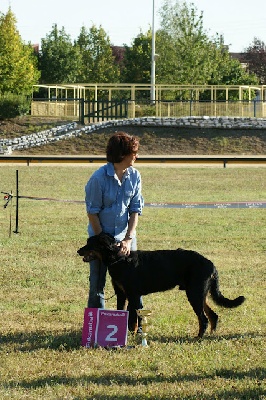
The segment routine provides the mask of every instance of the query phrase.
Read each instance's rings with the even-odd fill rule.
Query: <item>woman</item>
[[[143,200],[141,192],[141,177],[139,172],[133,167],[138,155],[139,142],[137,138],[124,132],[118,132],[109,138],[106,151],[107,159],[107,163],[94,172],[85,187],[85,194],[86,208],[89,220],[88,230],[89,236],[97,235],[103,232],[111,234],[120,244],[120,253],[123,255],[129,255],[131,250],[137,250],[136,229],[138,222],[138,216],[142,214]],[[89,292],[88,307],[99,308],[105,308],[104,292],[107,268],[97,260],[90,262],[90,284]],[[138,307],[142,309],[142,300]]]

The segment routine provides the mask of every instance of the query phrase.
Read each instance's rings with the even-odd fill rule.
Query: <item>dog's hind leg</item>
[[[117,310],[125,310],[123,311],[127,310],[128,303],[127,299],[124,294],[125,293],[121,293],[117,294]]]
[[[197,314],[198,319],[199,323],[199,329],[198,338],[202,338],[207,329],[208,325],[208,320],[204,313],[204,312],[199,313],[201,314]]]
[[[199,327],[198,338],[202,338],[208,326],[208,319],[205,314],[204,311],[204,307],[205,299],[204,290],[199,290],[199,288],[192,290],[192,288],[188,290],[186,290],[187,297],[194,311],[198,318],[199,323]]]
[[[210,321],[211,327],[211,333],[215,331],[217,326],[218,320],[218,315],[210,308],[206,302],[206,299],[205,299],[203,307],[204,307],[205,314],[206,314],[209,321]]]
[[[128,318],[128,327],[131,332],[137,333],[137,332],[139,325],[139,320],[136,309],[137,310],[141,308],[142,308],[141,297],[139,296],[131,296],[133,297],[129,297],[128,302],[129,320]]]

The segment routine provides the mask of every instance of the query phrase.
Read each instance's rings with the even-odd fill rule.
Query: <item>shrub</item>
[[[136,117],[152,116],[156,116],[156,109],[154,105],[138,104],[140,105],[136,105],[135,114]]]
[[[30,109],[30,100],[24,95],[17,95],[10,93],[6,93],[8,94],[0,95],[0,120],[2,120],[24,115],[28,114]]]

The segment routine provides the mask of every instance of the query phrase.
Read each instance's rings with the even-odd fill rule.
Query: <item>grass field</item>
[[[11,203],[0,211],[0,246],[1,254],[0,277],[1,284],[0,299],[1,320],[0,335],[0,399],[39,399],[52,400],[56,399],[79,400],[85,399],[124,400],[142,399],[223,400],[266,400],[266,353],[265,278],[266,222],[265,209],[168,209],[146,208],[139,222],[138,237],[139,249],[173,249],[180,247],[197,250],[213,261],[219,271],[221,291],[227,297],[246,296],[247,300],[241,307],[231,310],[213,307],[220,317],[217,333],[210,335],[209,330],[203,340],[196,340],[198,322],[183,292],[176,290],[144,296],[144,307],[152,310],[147,348],[141,347],[141,338],[129,335],[128,344],[134,347],[129,350],[84,349],[80,346],[84,307],[86,306],[88,286],[88,268],[75,253],[86,240],[87,219],[84,205],[77,202],[60,202],[19,199],[19,233],[15,235],[15,198]],[[145,202],[266,201],[266,168],[161,168],[141,166]],[[85,184],[95,167],[51,166],[0,166],[0,191],[15,191],[15,171],[19,170],[19,195],[32,196],[71,200],[83,200]],[[115,309],[115,297],[107,301],[106,308]],[[106,297],[112,296],[113,292],[108,278]]]

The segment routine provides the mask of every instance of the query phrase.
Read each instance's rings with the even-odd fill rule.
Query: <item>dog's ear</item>
[[[101,232],[98,236],[101,242],[102,242],[106,245],[108,245],[116,243],[116,241],[114,237],[108,233]]]
[[[114,237],[110,234],[109,233],[101,232],[98,236],[102,238],[108,239],[107,238],[113,241],[115,241]]]
[[[108,233],[103,233],[103,232],[99,234],[98,237],[100,241],[100,244],[104,246],[105,249],[108,249],[112,251],[117,250],[117,242],[113,236]]]

